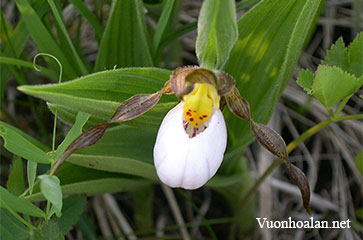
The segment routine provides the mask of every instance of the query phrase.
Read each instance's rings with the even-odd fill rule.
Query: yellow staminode
[[[189,95],[185,95],[183,99],[185,103],[184,108],[184,118],[191,126],[195,127],[199,126],[208,120],[211,116],[213,107],[219,108],[219,99],[217,91],[214,86],[206,83],[198,83],[194,85],[194,89]]]

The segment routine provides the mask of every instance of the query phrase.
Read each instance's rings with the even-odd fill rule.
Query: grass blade
[[[77,77],[78,75],[72,65],[65,56],[62,51],[57,44],[52,36],[48,31],[37,14],[31,6],[28,1],[24,0],[16,0],[16,5],[22,16],[25,22],[25,24],[30,34],[36,43],[38,48],[41,52],[45,52],[54,55],[62,63],[64,70],[64,74],[66,77],[71,79]],[[54,69],[58,69],[57,65],[50,61],[49,64]]]
[[[53,0],[48,0],[48,3],[50,6],[54,16],[60,28],[62,33],[66,40],[69,46],[76,64],[80,70],[80,71],[82,75],[86,75],[88,72],[84,64],[78,54],[75,48],[64,24],[60,14]]]
[[[155,58],[162,49],[160,48],[160,44],[168,29],[174,16],[173,13],[175,9],[176,5],[180,5],[176,3],[181,1],[180,0],[176,1],[177,0],[168,0],[170,1],[165,1],[165,6],[164,6],[156,29],[154,35],[153,39],[151,52],[154,60]]]

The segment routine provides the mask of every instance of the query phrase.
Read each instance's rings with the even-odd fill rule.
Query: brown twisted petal
[[[71,154],[77,150],[93,145],[98,142],[98,141],[103,135],[106,129],[110,124],[108,121],[107,123],[105,123],[99,124],[88,129],[79,136],[68,146],[66,150],[61,156],[53,168],[50,174],[51,175],[53,175],[62,164]]]
[[[202,68],[194,67],[183,67],[185,68],[180,68],[174,71],[170,78],[171,84],[172,89],[177,97],[182,100],[184,95],[189,94],[193,89],[195,83],[207,83],[212,85],[216,87],[216,75],[210,70]]]
[[[275,131],[272,129],[262,124],[254,122],[252,119],[251,122],[250,120],[252,130],[258,141],[261,145],[272,153],[276,156],[288,162],[288,154],[287,152],[285,143],[281,136]]]
[[[305,175],[299,168],[294,165],[289,163],[288,166],[290,173],[292,177],[298,186],[300,190],[302,196],[303,204],[304,208],[305,208],[309,215],[311,215],[311,212],[309,204],[310,200],[310,190],[309,183],[306,176]]]
[[[240,94],[237,88],[235,86],[226,94],[225,95],[226,99],[229,109],[238,117],[247,120],[251,120],[249,104],[248,104],[247,100],[246,100],[240,96]]]
[[[216,78],[216,83],[218,94],[221,96],[225,95],[233,89],[235,83],[234,78],[230,76],[226,73],[219,71],[214,71],[217,77]]]
[[[133,96],[122,103],[118,108],[109,122],[112,123],[117,122],[121,122],[125,121],[130,120],[139,116],[149,110],[154,106],[155,106],[160,99],[162,95],[162,91],[160,91],[153,94],[141,94]]]

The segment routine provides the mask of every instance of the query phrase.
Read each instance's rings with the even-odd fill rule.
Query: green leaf
[[[116,157],[123,157],[123,158],[136,160],[153,166],[152,158],[153,160],[153,145],[154,145],[157,132],[156,130],[146,130],[128,126],[122,124],[108,129],[103,137],[96,145],[88,147],[89,148],[79,150],[76,154],[96,155],[94,156],[105,155],[107,152],[107,156]],[[119,166],[119,168],[123,168],[128,166]]]
[[[47,101],[47,106],[54,115],[56,110],[57,112],[58,118],[63,121],[71,125],[76,121],[76,119],[78,112],[74,110],[68,108],[61,105],[55,104],[48,102]],[[92,116],[91,116],[85,124],[83,128],[87,129],[93,126],[104,122],[108,120],[108,119],[99,118]]]
[[[34,205],[30,202],[26,200],[13,195],[14,194],[9,193],[5,188],[1,187],[0,188],[0,197],[1,201],[5,202],[7,205],[9,207],[15,211],[19,213],[21,213],[32,216],[39,217],[44,217],[45,213],[40,209]]]
[[[62,191],[64,191],[65,195],[80,194],[87,194],[87,196],[93,196],[98,195],[104,193],[109,193],[124,192],[129,191],[140,186],[151,183],[149,181],[138,179],[129,179],[129,176],[124,178],[104,178],[93,180],[78,182],[73,184],[69,184],[62,186]]]
[[[4,147],[9,151],[15,154],[28,160],[40,163],[46,164],[51,162],[49,157],[44,151],[39,148],[22,136],[18,131],[14,131],[12,127],[0,121],[0,135],[5,141]]]
[[[20,157],[16,157],[13,163],[10,173],[7,183],[7,188],[9,192],[17,196],[18,196],[24,192],[25,188],[25,184],[23,167],[23,163],[21,158]]]
[[[153,130],[158,129],[164,116],[168,113],[167,112],[175,106],[177,102],[173,102],[167,103],[159,103],[150,110],[142,115],[132,120],[123,123],[130,126],[131,126],[148,130]],[[77,112],[71,109],[65,107],[61,105],[53,104],[48,102],[47,104],[50,109],[54,114],[56,109],[58,112],[58,117],[65,122],[72,124],[75,120]],[[101,118],[93,116],[92,115],[85,125],[85,130],[91,127],[109,120],[109,119],[105,117]],[[165,97],[167,96],[163,96],[161,102]]]
[[[86,197],[83,195],[77,195],[79,196],[75,196],[65,199],[63,204],[62,215],[58,220],[59,227],[62,231],[64,235],[68,233],[71,229],[71,227],[77,223],[79,219],[79,218],[83,211],[86,203]]]
[[[29,193],[32,194],[33,189],[36,176],[37,170],[37,163],[32,161],[28,161],[27,164],[27,176],[29,188]]]
[[[82,129],[85,123],[86,123],[90,116],[89,114],[81,112],[78,112],[76,119],[72,127],[65,138],[62,142],[58,147],[55,154],[55,159],[57,160],[63,153],[70,144],[82,133]]]
[[[325,58],[323,62],[323,64],[331,66],[341,67],[344,71],[349,71],[349,59],[348,52],[342,39],[343,38],[339,38],[333,46],[328,51]]]
[[[249,102],[252,118],[257,122],[265,124],[268,122],[276,103],[284,88],[290,79],[296,64],[299,58],[302,47],[311,27],[314,23],[314,17],[319,7],[321,1],[317,0],[295,0],[287,1],[263,0],[244,15],[238,22],[238,29],[239,33],[237,42],[232,50],[223,70],[235,78],[237,87],[244,98]],[[229,145],[229,150],[242,146],[253,140],[253,136],[248,123],[249,122],[235,118],[232,113],[225,111],[225,117],[228,125]]]
[[[79,111],[91,114],[95,117],[104,121],[109,120],[119,106],[121,102],[136,94],[153,93],[161,89],[166,81],[168,80],[171,73],[170,71],[156,68],[124,68],[126,69],[111,70],[88,75],[75,80],[60,84],[32,86],[21,86],[17,89],[24,92],[65,107],[72,110],[74,114]],[[136,125],[140,123],[150,125],[154,127],[160,123],[163,117],[160,113],[165,113],[172,106],[176,104],[176,98],[173,96],[163,96],[161,100],[154,109],[145,114],[145,118],[138,118],[132,121]]]
[[[124,173],[136,176],[140,176],[152,180],[157,180],[155,169],[152,162],[153,156],[152,158],[153,147],[156,135],[156,131],[143,130],[123,125],[119,125],[108,129],[103,137],[96,145],[80,150],[75,154],[71,155],[67,161],[77,165],[100,170],[112,172]]]
[[[360,78],[363,74],[363,33],[359,33],[357,37],[354,40],[349,46],[348,49],[349,53],[350,65],[350,72],[354,74],[356,77]]]
[[[363,151],[360,151],[357,155],[355,159],[355,163],[356,167],[361,174],[363,174]]]
[[[28,239],[29,235],[28,229],[17,219],[7,210],[3,208],[0,208],[0,235],[2,239],[13,240],[23,240]]]
[[[148,45],[148,40],[144,18],[144,14],[142,2],[141,0],[115,0],[112,5],[110,14],[106,28],[101,42],[95,66],[95,70],[98,71],[108,69],[113,69],[116,65],[117,68],[124,67],[130,67],[151,66],[153,65]]]
[[[41,232],[36,232],[34,236],[36,240],[51,240],[49,239],[56,240],[64,240],[64,237],[59,227],[55,221],[53,220],[51,220],[47,222],[42,226]]]
[[[37,14],[36,13],[27,0],[16,0],[16,4],[18,9],[22,16],[25,21],[25,24],[30,34],[37,45],[39,51],[48,53],[53,55],[62,63],[64,71],[64,75],[68,78],[74,78],[78,75],[80,75],[80,73],[75,72],[75,69],[65,56],[62,49],[60,49],[50,33],[48,31]],[[52,69],[59,69],[59,67],[50,61],[49,64],[55,68]]]
[[[314,78],[314,74],[309,70],[308,69],[304,69],[299,72],[299,76],[297,80],[298,85],[304,89],[308,94],[312,94],[312,86]]]
[[[98,155],[72,154],[67,161],[77,165],[99,170],[107,171],[112,172],[124,173],[132,175],[144,177],[151,180],[156,180],[158,179],[156,175],[155,167],[151,164],[140,161],[134,159],[130,159],[123,157],[113,157],[105,155]]]
[[[60,185],[60,181],[57,176],[42,175],[38,177],[40,180],[40,188],[42,193],[46,199],[52,203],[56,210],[56,213],[59,218],[61,216],[62,204],[62,193]]]
[[[17,128],[0,121],[0,130],[2,126],[3,127],[6,127],[4,128],[10,129],[27,140],[27,141],[31,142],[31,143],[39,148],[45,152],[51,151],[50,150],[50,148],[39,141],[31,136],[25,133],[19,129]]]
[[[200,63],[201,67],[213,69],[220,69],[228,58],[229,54],[237,39],[238,34],[236,16],[235,1],[231,0],[205,0],[201,9],[198,21],[198,35],[196,43],[196,53]]]
[[[352,75],[343,71],[340,68],[320,65],[317,70],[315,74],[315,78],[312,87],[312,91],[314,96],[328,109],[344,98],[352,94],[358,90],[361,86],[363,82],[363,76],[358,79]]]

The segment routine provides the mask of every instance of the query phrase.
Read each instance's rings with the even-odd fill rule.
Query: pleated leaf
[[[235,78],[236,85],[240,92],[242,97],[246,99],[249,103],[252,117],[256,122],[267,123],[271,115],[277,100],[286,85],[290,79],[296,64],[299,58],[302,47],[309,30],[313,24],[313,20],[320,4],[320,0],[296,0],[286,1],[264,0],[259,3],[238,21],[238,39],[230,54],[230,56],[223,69],[226,72]],[[236,147],[246,144],[252,140],[253,136],[249,128],[249,122],[235,118],[231,113],[227,113],[226,116],[229,133],[229,139],[230,147],[237,143]]]
[[[107,25],[102,38],[96,62],[95,69],[97,71],[108,69],[112,69],[116,66],[117,68],[124,67],[130,67],[151,66],[153,65],[149,48],[144,16],[144,10],[141,0],[114,0],[111,9]]]

